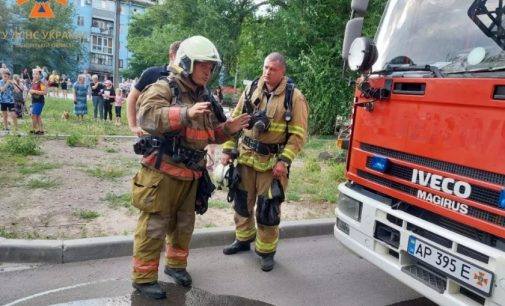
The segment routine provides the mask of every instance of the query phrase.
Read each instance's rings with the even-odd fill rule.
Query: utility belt
[[[163,154],[158,154],[155,165],[155,168],[159,169],[163,155],[164,154],[168,155],[171,161],[175,163],[183,163],[187,168],[198,171],[202,171],[205,170],[205,166],[198,165],[205,157],[207,152],[204,150],[199,150],[187,148],[180,144],[180,137],[177,136],[173,137],[166,137],[166,138],[148,135],[149,136],[142,136],[134,145],[134,150],[136,154],[147,156],[157,150]]]
[[[258,140],[245,136],[242,143],[244,144],[251,149],[256,152],[263,155],[276,154],[281,152],[284,148],[284,144],[268,144],[260,142]]]

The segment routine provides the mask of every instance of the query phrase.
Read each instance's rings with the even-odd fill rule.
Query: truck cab
[[[352,1],[353,14],[346,30],[343,54],[349,68],[361,72],[356,82],[346,172],[348,181],[339,185],[340,196],[336,211],[335,237],[346,247],[436,303],[443,305],[505,305],[505,14],[504,0],[389,0],[386,6],[374,40],[359,36],[368,1]]]

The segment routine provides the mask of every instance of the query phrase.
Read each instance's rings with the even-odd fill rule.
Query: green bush
[[[3,141],[0,145],[0,150],[14,155],[26,156],[31,155],[39,155],[41,152],[38,142],[35,138],[31,136],[25,137],[19,137],[10,135],[5,137]]]
[[[312,158],[310,158],[306,160],[304,167],[307,172],[320,172],[321,170],[321,168],[316,159]]]
[[[131,193],[126,193],[119,195],[110,192],[108,193],[107,193],[105,197],[100,200],[108,201],[108,206],[111,208],[116,208],[121,207],[130,208],[131,206],[132,196],[131,198]]]
[[[24,175],[31,174],[42,173],[48,170],[51,170],[59,167],[59,165],[58,164],[48,163],[36,163],[26,166],[22,166],[18,168],[18,172]]]
[[[342,182],[346,180],[345,174],[346,170],[346,164],[344,163],[331,163],[328,172],[331,180],[333,180],[339,183]]]
[[[75,132],[73,133],[67,137],[66,142],[70,147],[94,147],[97,145],[98,141],[98,137],[95,135],[83,135]]]
[[[76,212],[75,211],[74,215],[79,217],[79,218],[87,220],[91,220],[96,218],[100,216],[100,215],[98,212],[90,210],[80,210]]]
[[[58,184],[55,180],[45,179],[30,179],[26,185],[26,186],[31,189],[49,189],[57,186]]]
[[[1,237],[9,239],[13,239],[17,238],[17,234],[13,232],[6,230],[4,227],[0,227],[0,237]]]
[[[96,177],[101,179],[112,180],[125,176],[126,174],[124,170],[113,165],[107,165],[105,166],[95,167],[91,169],[86,169],[85,171],[91,176]]]
[[[67,137],[66,142],[70,147],[75,147],[79,144],[82,137],[82,135],[74,133],[71,134],[71,135]]]

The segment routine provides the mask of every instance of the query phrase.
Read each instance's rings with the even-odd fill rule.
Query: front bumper
[[[339,227],[334,226],[334,235],[344,246],[359,256],[367,260],[408,286],[436,303],[443,305],[482,305],[483,300],[485,305],[505,305],[505,252],[480,243],[471,239],[399,210],[392,209],[385,198],[360,188],[352,188],[344,183],[339,186],[339,191],[347,196],[363,203],[361,220],[357,221],[344,214],[337,205],[336,216],[339,221]],[[451,241],[453,247],[447,248],[434,241],[428,241],[447,252],[488,270],[496,276],[491,293],[491,297],[470,298],[466,288],[450,278],[445,278],[443,288],[431,286],[407,273],[402,270],[416,264],[415,259],[408,254],[407,249],[409,235],[419,236],[408,229],[407,225],[423,229]],[[391,243],[385,239],[380,240],[375,237],[377,224],[383,224],[394,232],[394,236],[399,235],[397,243]],[[458,244],[473,249],[489,257],[487,264],[456,252]],[[426,241],[426,237],[421,237]]]

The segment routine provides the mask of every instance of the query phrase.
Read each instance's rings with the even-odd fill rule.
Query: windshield
[[[505,33],[503,29],[505,22],[501,8],[504,1],[499,0],[390,0],[387,6],[375,39],[379,54],[378,59],[373,67],[373,71],[385,70],[393,66],[420,66],[431,65],[439,68],[442,73],[462,73],[482,71],[494,71],[505,69]],[[502,12],[498,17],[495,11]]]

